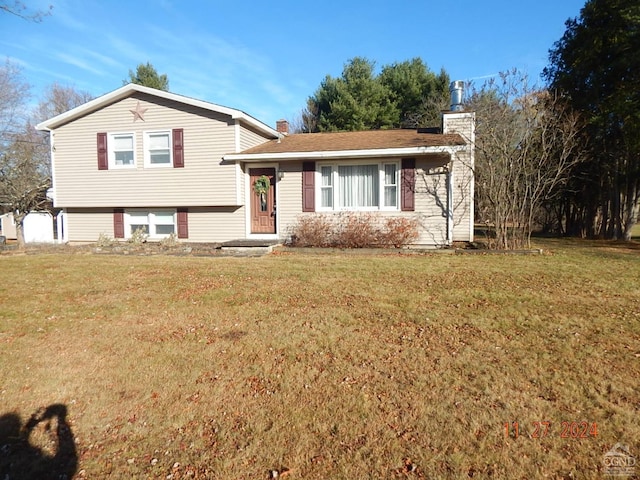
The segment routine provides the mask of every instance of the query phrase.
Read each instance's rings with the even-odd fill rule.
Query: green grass
[[[51,254],[44,255],[0,256],[0,416],[0,444],[7,443],[8,419],[26,421],[37,409],[53,404],[65,404],[76,447],[78,478],[185,478],[268,479],[273,469],[291,478],[603,478],[603,455],[618,441],[640,458],[640,389],[640,245],[603,242],[539,240],[546,253],[538,256],[462,255],[348,255],[280,254],[254,259]],[[29,437],[32,446],[42,449],[41,464],[56,452],[55,437],[42,421]],[[597,436],[562,438],[563,422],[597,424]],[[536,422],[551,422],[545,438],[534,438]],[[518,422],[519,438],[506,435],[504,422]],[[12,468],[0,456],[0,472]]]

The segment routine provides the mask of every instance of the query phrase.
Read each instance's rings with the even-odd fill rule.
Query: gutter
[[[414,156],[430,154],[444,153],[452,155],[465,149],[467,145],[455,146],[419,147],[410,147],[379,149],[355,150],[319,151],[301,152],[246,153],[228,154],[223,156],[223,161],[237,161],[252,162],[292,160],[316,160],[339,159],[368,158],[399,156]]]

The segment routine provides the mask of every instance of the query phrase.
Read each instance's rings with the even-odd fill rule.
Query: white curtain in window
[[[150,144],[150,149],[153,150],[165,149],[168,150],[169,148],[169,134],[149,134]]]
[[[339,201],[341,207],[374,207],[379,205],[379,174],[377,165],[352,165],[350,166],[338,166],[339,184]]]
[[[115,164],[120,166],[125,165],[133,165],[133,135],[127,134],[125,135],[116,135],[112,137],[113,141],[113,151]]]
[[[122,136],[114,136],[114,151],[124,151],[133,150],[133,137],[130,135],[126,135]]]
[[[150,162],[153,164],[166,164],[170,163],[170,142],[168,133],[161,133],[157,134],[149,134],[149,148]]]

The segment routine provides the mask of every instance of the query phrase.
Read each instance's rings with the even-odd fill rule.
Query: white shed
[[[25,243],[53,243],[54,239],[53,216],[48,212],[31,212],[25,218],[23,223],[24,229]],[[12,213],[7,213],[0,216],[0,234],[10,240],[17,239],[16,225]]]

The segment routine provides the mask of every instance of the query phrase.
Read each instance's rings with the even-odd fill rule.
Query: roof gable
[[[260,132],[275,138],[279,135],[277,131],[242,111],[168,92],[130,83],[75,108],[42,122],[35,127],[39,130],[52,130],[121,100],[129,97],[138,92],[192,106],[230,116],[233,119],[237,119],[251,126]]]

